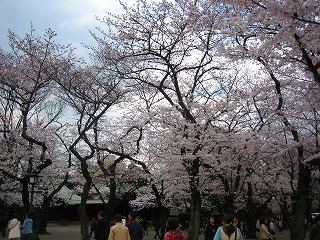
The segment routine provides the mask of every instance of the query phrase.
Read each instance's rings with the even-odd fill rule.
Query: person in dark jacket
[[[92,233],[94,233],[96,228],[96,224],[97,222],[95,218],[92,218],[92,220],[90,228],[90,234],[89,235],[91,239]]]
[[[320,214],[316,216],[315,221],[315,225],[314,223],[310,229],[309,239],[312,240],[316,240],[320,239]]]
[[[214,216],[210,216],[210,220],[209,221],[205,226],[205,240],[213,240],[216,232],[218,228],[217,224],[216,226],[214,221],[214,219],[215,221]]]
[[[142,227],[140,223],[136,221],[135,220],[137,216],[137,213],[133,211],[129,213],[128,217],[128,221],[126,225],[129,230],[129,232],[131,240],[139,240],[143,239],[143,231]]]
[[[144,234],[147,235],[148,235],[148,222],[147,218],[144,217],[143,220],[142,225]]]
[[[109,235],[110,229],[110,224],[105,218],[105,213],[103,211],[99,211],[98,214],[98,220],[96,224],[95,231],[95,239],[98,240],[107,240]]]
[[[155,234],[154,238],[155,240],[158,236],[159,239],[161,239],[160,233],[161,225],[160,221],[156,221],[155,223],[155,227],[154,231],[155,229]]]

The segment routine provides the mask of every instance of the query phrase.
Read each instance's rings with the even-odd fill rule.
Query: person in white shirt
[[[11,219],[8,225],[9,232],[8,239],[15,240],[20,240],[21,235],[20,232],[20,221],[18,219],[18,214],[14,214],[12,221]]]
[[[273,236],[275,233],[275,226],[273,220],[274,219],[271,219],[269,225],[270,232]]]

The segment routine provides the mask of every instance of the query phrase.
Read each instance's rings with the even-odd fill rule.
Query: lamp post
[[[34,173],[32,173],[28,175],[29,177],[29,183],[31,184],[31,188],[30,203],[29,211],[30,213],[33,212],[33,206],[34,190],[34,186],[37,184],[39,175]]]

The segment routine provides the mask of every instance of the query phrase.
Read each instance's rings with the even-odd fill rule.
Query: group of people
[[[122,215],[118,214],[114,215],[114,223],[110,228],[110,223],[105,218],[105,213],[102,211],[98,211],[98,219],[91,227],[90,238],[93,231],[95,234],[94,239],[99,240],[142,240],[145,233],[142,224],[138,221],[136,221],[137,213],[133,211],[128,214],[128,222],[124,223]],[[210,216],[210,220],[205,227],[205,240],[243,240],[242,234],[239,228],[237,228],[238,220],[235,214],[226,214],[223,218],[222,226],[216,225],[214,216]],[[15,240],[27,240],[31,238],[33,221],[27,213],[22,225],[20,222],[19,215],[15,214],[12,220],[9,221],[8,226],[9,233],[8,235],[8,239]],[[186,240],[185,233],[179,230],[181,226],[178,217],[169,217],[167,223],[167,229],[165,234],[163,240]],[[258,222],[257,229],[260,233],[260,240],[275,240],[275,228],[272,221],[269,222],[267,217],[262,217]],[[320,240],[320,214],[314,219],[316,220],[315,224],[311,227],[309,237],[310,240]],[[160,239],[159,228],[160,230],[160,223],[156,228],[158,229],[157,234]]]
[[[13,219],[9,221],[8,226],[9,233],[8,234],[8,239],[15,240],[28,240],[31,238],[32,232],[33,221],[30,216],[31,215],[25,214],[25,218],[22,225],[19,219],[19,215],[18,214],[14,214]]]
[[[107,226],[108,224],[103,218],[103,212],[99,212],[98,215],[99,220],[97,221],[95,231],[95,239],[100,240],[139,240],[143,239],[144,232],[142,226],[139,222],[135,220],[138,215],[134,212],[130,212],[128,216],[129,221],[125,224],[121,223],[123,222],[122,216],[120,214],[116,214],[114,218],[115,224],[109,230]],[[237,226],[238,222],[237,216],[234,214],[226,214],[223,218],[222,226],[215,224],[214,216],[210,216],[210,219],[208,223],[205,227],[205,240],[243,240],[243,236],[240,230]],[[179,231],[181,226],[178,217],[169,217],[166,226],[167,228],[163,240],[186,240],[186,237],[183,231]],[[269,239],[271,236],[274,240],[274,236],[270,232],[269,227],[267,227],[267,218],[261,219],[260,231],[263,232],[266,230],[268,238],[262,238],[265,236],[262,234],[260,239]],[[155,237],[160,237],[159,233],[160,225],[157,225],[157,234]]]
[[[243,240],[243,237],[241,232],[239,228],[237,228],[238,220],[237,216],[233,214],[225,214],[223,218],[222,226],[215,224],[215,220],[214,216],[210,216],[209,222],[205,225],[205,240]]]
[[[275,240],[276,236],[275,235],[275,226],[272,220],[268,221],[268,218],[264,217],[261,220],[257,221],[257,225],[256,227],[258,232],[260,232],[260,239],[263,240]],[[309,239],[312,240],[320,240],[320,215],[319,215],[315,218],[315,222],[310,229],[309,235]],[[279,229],[279,233],[283,231],[283,227],[282,222],[280,219],[277,224]]]
[[[268,218],[263,216],[259,222],[259,226],[260,238],[262,240],[275,240],[275,227],[273,221],[269,222]]]
[[[137,216],[136,212],[130,212],[128,216],[128,222],[125,224],[123,224],[123,218],[119,213],[114,216],[115,224],[109,228],[110,224],[104,219],[104,212],[100,211],[98,214],[98,220],[95,226],[95,239],[98,240],[143,240],[144,231],[142,226],[139,221],[135,221]],[[223,219],[223,225],[218,227],[218,226],[214,224],[214,217],[211,215],[210,222],[206,225],[205,240],[244,240],[241,231],[237,228],[238,218],[233,214],[226,214]],[[166,224],[166,232],[164,235],[163,240],[186,240],[186,237],[183,231],[179,231],[181,226],[178,217],[169,217]],[[155,231],[158,233],[155,237],[160,237],[159,231]],[[157,230],[160,230],[160,225],[157,225]]]
[[[144,232],[141,224],[137,220],[136,222],[137,213],[133,211],[129,213],[128,218],[128,222],[125,224],[123,224],[123,219],[121,214],[116,214],[114,217],[114,223],[110,228],[110,224],[105,218],[105,213],[102,211],[98,211],[98,219],[91,228],[90,237],[93,231],[95,233],[94,239],[99,240],[139,240],[143,239]]]
[[[222,226],[215,224],[215,220],[214,216],[210,216],[210,220],[205,227],[205,240],[243,240],[243,236],[241,230],[237,227],[238,223],[238,217],[234,214],[226,214],[223,218]],[[122,218],[121,215],[115,216],[115,220],[119,224],[111,227],[110,231],[109,240],[139,240],[143,239],[143,230],[141,226],[138,222],[135,222],[136,214],[129,213],[129,222],[124,226],[121,222]],[[163,240],[186,240],[185,233],[179,230],[181,226],[178,217],[169,217],[167,224],[167,228]],[[272,220],[269,221],[267,217],[262,217],[259,222],[258,230],[260,234],[259,239],[264,240],[275,240],[275,226]],[[309,237],[310,240],[320,240],[320,215],[318,215],[315,220],[316,220],[315,224],[311,227]],[[158,231],[160,228],[160,224],[156,227]],[[281,221],[279,228],[283,226]],[[160,237],[159,232],[156,234]],[[121,228],[120,225],[122,230],[117,230]]]
[[[238,240],[238,239],[242,240],[243,238],[241,230],[237,228],[238,220],[236,216],[232,214],[228,214],[224,216],[222,226],[218,226],[215,222],[214,216],[210,216],[210,220],[205,227],[205,240],[219,240],[232,239]],[[257,221],[257,225],[256,227],[258,232],[260,232],[260,238],[258,239],[265,240],[275,240],[275,226],[271,220],[269,224],[268,218],[262,216],[261,220]]]

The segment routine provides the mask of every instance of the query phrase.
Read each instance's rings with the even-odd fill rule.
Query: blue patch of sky
[[[82,43],[93,45],[96,43],[90,34],[88,29],[92,30],[100,24],[95,20],[95,16],[101,17],[105,15],[106,12],[119,13],[122,8],[117,0],[30,0],[0,0],[0,47],[6,51],[10,51],[8,44],[8,28],[22,38],[28,33],[30,33],[32,23],[34,29],[36,29],[36,35],[42,36],[45,32],[46,29],[50,28],[57,33],[56,42],[66,45],[70,43],[79,50],[75,52],[81,55],[85,53],[86,50],[82,47]],[[132,2],[134,0],[128,0],[128,2]]]

